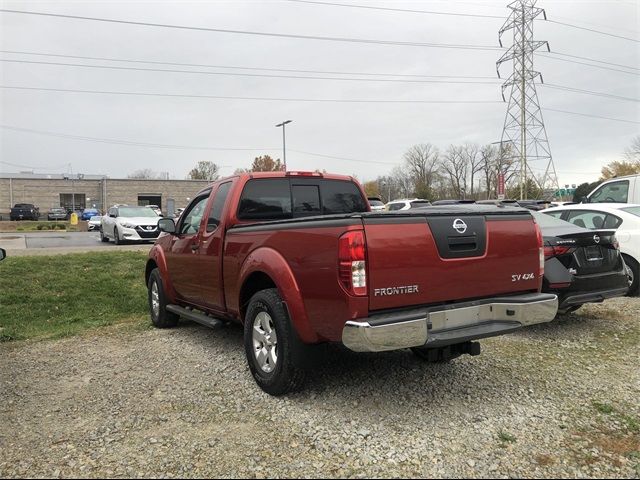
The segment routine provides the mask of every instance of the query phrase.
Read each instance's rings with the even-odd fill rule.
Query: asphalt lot
[[[152,243],[145,242],[138,242],[117,246],[113,242],[105,243],[101,242],[99,232],[51,232],[18,232],[0,233],[0,247],[5,248],[10,256],[35,255],[41,255],[61,253],[67,253],[88,252],[96,250],[113,249],[123,250],[136,249],[149,249]]]

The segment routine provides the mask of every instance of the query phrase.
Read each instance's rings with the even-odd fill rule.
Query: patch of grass
[[[517,440],[515,436],[501,429],[498,433],[498,438],[502,444],[513,443],[515,443]]]
[[[607,403],[597,402],[599,401],[593,401],[592,403],[594,407],[599,413],[606,414],[610,414],[614,412],[614,407],[611,405]]]
[[[0,341],[57,338],[73,335],[88,329],[120,323],[125,323],[131,326],[148,322],[147,294],[143,276],[147,255],[142,252],[106,252],[55,256],[9,257],[0,264]]]
[[[67,221],[21,221],[16,224],[15,231],[24,231],[28,232],[35,231],[60,230],[70,230],[70,223]]]

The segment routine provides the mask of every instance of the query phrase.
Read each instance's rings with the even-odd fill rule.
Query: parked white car
[[[89,219],[88,224],[88,230],[91,231],[100,230],[101,225],[102,221],[102,216],[98,215],[99,216],[93,216]]]
[[[385,205],[379,197],[368,197],[368,201],[371,209],[371,211],[385,211]]]
[[[386,211],[395,211],[406,210],[428,206],[432,205],[428,200],[415,198],[413,199],[405,199],[395,200],[388,202],[385,206]]]
[[[616,230],[616,236],[620,245],[620,249],[628,269],[630,284],[630,294],[638,294],[638,289],[640,278],[640,205],[623,203],[588,203],[584,204],[576,204],[546,209],[542,212],[582,227],[593,229],[607,229]]]
[[[155,205],[147,205],[147,208],[149,208],[153,210],[158,216],[162,216],[162,212],[159,206]]]
[[[150,208],[142,206],[134,206],[118,205],[110,208],[105,216],[101,217],[100,236],[102,242],[107,242],[112,238],[116,244],[120,244],[126,241],[155,241],[160,233],[158,223],[161,218]]]

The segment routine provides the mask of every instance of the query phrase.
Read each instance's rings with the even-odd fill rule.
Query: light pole
[[[283,137],[283,159],[284,169],[285,173],[287,171],[286,158],[286,145],[285,128],[286,124],[288,124],[292,122],[292,120],[288,120],[276,125],[277,128],[282,127]]]

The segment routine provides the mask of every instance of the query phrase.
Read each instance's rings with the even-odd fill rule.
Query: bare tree
[[[398,166],[393,169],[391,173],[392,178],[394,184],[396,188],[396,194],[404,198],[410,198],[413,194],[415,185],[414,180],[412,174],[402,167]]]
[[[216,181],[219,177],[219,167],[214,162],[208,161],[199,161],[195,167],[189,172],[188,176],[190,179]]]
[[[483,165],[483,161],[479,145],[477,144],[466,143],[460,150],[467,167],[470,183],[470,197],[476,200],[475,193],[475,182],[476,174],[478,174],[482,171]]]
[[[640,165],[640,135],[637,135],[632,141],[631,146],[626,149],[625,154],[626,159],[631,163]]]
[[[413,175],[414,185],[414,192],[417,196],[433,198],[433,185],[437,180],[438,171],[440,166],[440,161],[438,149],[430,144],[419,144],[411,147],[403,156],[406,168]]]
[[[441,168],[443,174],[447,179],[451,187],[453,195],[458,198],[465,198],[467,190],[467,182],[469,166],[463,152],[463,147],[452,145],[447,150]]]
[[[135,179],[158,179],[161,175],[151,169],[147,168],[143,169],[137,170],[132,173],[128,175],[128,178]]]

